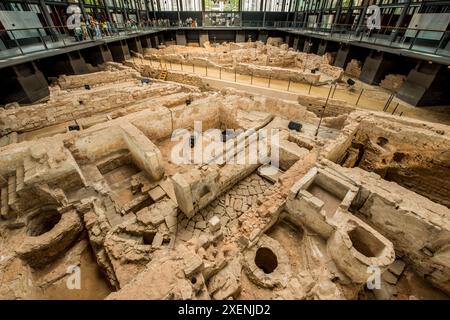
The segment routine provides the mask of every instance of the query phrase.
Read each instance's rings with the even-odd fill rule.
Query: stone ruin
[[[323,100],[299,95],[297,103],[227,88],[219,91],[202,89],[191,85],[145,78],[132,68],[109,62],[105,71],[77,76],[61,76],[51,90],[48,101],[28,106],[10,105],[0,111],[0,187],[1,191],[0,248],[0,299],[413,299],[446,299],[450,293],[450,130],[448,126],[360,110],[341,101],[331,99],[324,113]],[[278,129],[279,141],[267,147],[271,154],[278,150],[278,167],[268,157],[249,163],[207,161],[184,163],[173,162],[174,133],[183,130],[194,137],[192,149],[209,146],[213,143],[194,126],[200,120],[201,130],[216,129],[223,133],[218,144],[235,155],[251,153],[251,145],[240,135],[227,135],[225,129],[242,129],[258,133],[264,130]],[[247,43],[223,45],[231,47],[228,64],[244,63],[243,50],[267,50],[267,56],[255,55],[265,61],[273,49]],[[370,291],[366,283],[374,268],[381,274],[380,286]],[[289,129],[291,121],[301,125],[295,130]],[[216,59],[226,59],[226,53],[220,53]],[[297,53],[286,51],[296,61]],[[77,288],[77,269],[81,277]],[[241,62],[232,60],[241,55]]]
[[[260,41],[255,42],[211,44],[207,41],[203,47],[189,47],[177,45],[171,45],[162,49],[151,48],[146,50],[142,58],[152,60],[181,64],[188,66],[192,65],[211,68],[221,68],[225,71],[246,75],[250,75],[275,79],[309,83],[316,85],[326,84],[340,80],[344,74],[343,70],[330,64],[331,54],[320,56],[296,51],[284,44],[277,38],[269,38],[266,45]]]

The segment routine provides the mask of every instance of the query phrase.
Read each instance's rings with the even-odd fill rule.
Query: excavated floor
[[[60,77],[48,102],[31,106],[12,106],[0,111],[0,188],[1,192],[0,245],[0,298],[9,299],[387,299],[448,299],[450,294],[449,265],[450,216],[449,207],[450,130],[447,126],[359,110],[350,105],[331,99],[323,112],[324,100],[304,96],[294,102],[229,88],[214,90],[206,87],[195,78],[169,73],[167,81],[157,81],[158,73],[146,85],[141,73],[125,65],[110,63],[98,74]],[[260,159],[256,164],[176,163],[172,153],[178,142],[170,138],[175,129],[185,129],[189,135],[193,135],[194,121],[203,121],[205,128],[258,130],[279,129],[280,169],[271,174],[264,173],[268,158]],[[286,51],[279,43],[276,48],[259,47],[271,60],[272,66],[280,69],[288,55],[297,66],[288,71],[300,76],[305,56]],[[382,272],[382,288],[375,291],[366,289],[367,269],[377,262]],[[310,56],[321,69],[319,81],[337,78],[342,71],[329,65],[325,58]],[[81,288],[70,290],[68,284],[76,275],[71,272],[75,266],[81,269]],[[212,144],[203,140],[190,141],[188,153],[192,156],[200,142],[206,150]],[[213,60],[230,68],[231,53],[224,52]],[[259,68],[265,63],[246,49],[243,59],[257,59]],[[299,131],[289,129],[290,120],[302,125]],[[68,124],[80,124],[80,130],[69,131]],[[188,59],[184,50],[175,59]],[[249,145],[244,145],[244,155],[251,154]],[[261,70],[241,65],[242,70]],[[237,141],[239,137],[233,136],[226,141]],[[89,82],[91,90],[82,89]]]

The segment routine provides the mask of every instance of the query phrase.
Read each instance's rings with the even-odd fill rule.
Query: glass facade
[[[86,41],[94,36],[101,37],[148,28],[245,27],[262,27],[295,29],[301,32],[306,28],[309,35],[318,32],[322,35],[329,36],[336,40],[367,42],[397,48],[449,55],[450,31],[450,1],[384,0],[0,0],[0,10],[19,11],[30,11],[36,14],[34,21],[39,20],[42,26],[42,38],[36,39],[42,43],[44,38],[57,43],[61,38],[57,34],[74,39],[74,30],[68,27],[67,22],[71,14],[67,12],[68,6],[75,4],[79,6],[84,19],[91,21],[90,26],[101,25],[101,30],[90,29],[90,35],[78,35],[75,41]],[[366,8],[374,4],[378,5],[380,10],[380,28],[369,28],[366,24],[368,14]],[[10,34],[0,20],[0,41],[8,48],[16,45]]]
[[[98,19],[126,20],[130,17],[136,17],[136,20],[157,19],[168,19],[176,23],[180,15],[185,18],[182,12],[191,12],[192,17],[201,20],[206,16],[213,25],[215,20],[222,22],[217,24],[222,26],[224,19],[228,24],[236,25],[228,21],[239,21],[245,25],[246,17],[253,22],[262,21],[258,25],[263,24],[270,20],[279,22],[294,23],[298,26],[327,28],[333,26],[347,25],[352,26],[361,23],[360,15],[365,12],[364,6],[375,4],[380,7],[382,26],[393,27],[403,26],[407,27],[414,14],[450,13],[450,1],[385,0],[243,0],[43,0],[1,0],[0,5],[0,10],[23,11],[33,11],[37,13],[44,24],[62,25],[67,18],[66,9],[70,4],[79,4],[86,14],[91,15]],[[205,16],[204,12],[233,13],[233,15],[216,16],[211,14]],[[264,12],[275,14],[265,16]],[[46,13],[41,3],[45,3],[45,9]],[[399,24],[397,23],[400,17],[402,18]]]
[[[180,0],[181,6],[181,11],[202,11],[202,1],[200,0]]]
[[[242,9],[244,11],[261,11],[263,8],[264,1],[262,0],[243,0],[243,4]]]

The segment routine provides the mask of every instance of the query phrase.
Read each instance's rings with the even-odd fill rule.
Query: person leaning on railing
[[[81,25],[79,25],[75,27],[74,30],[75,41],[77,41],[78,42],[83,40],[83,31],[81,27]]]

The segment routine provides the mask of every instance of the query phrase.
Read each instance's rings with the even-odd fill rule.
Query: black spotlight
[[[90,85],[84,85],[84,88],[87,90],[91,90],[91,89]]]
[[[302,128],[302,124],[292,121],[290,121],[288,125],[288,128],[291,130],[296,130],[294,131],[300,132],[301,128]]]
[[[188,107],[191,103],[191,100],[189,99],[186,100],[186,104]]]
[[[351,86],[355,85],[355,81],[352,79],[348,78],[347,80],[347,84]]]
[[[141,83],[144,84],[149,84],[150,83],[150,79],[148,78],[143,78],[142,80],[141,78]]]
[[[69,131],[80,131],[80,126],[78,125],[69,125],[68,128]]]
[[[195,135],[191,135],[190,140],[190,146],[192,149],[195,145],[196,140]]]
[[[315,69],[311,69],[311,73],[315,74],[319,69],[320,68],[313,68]]]

